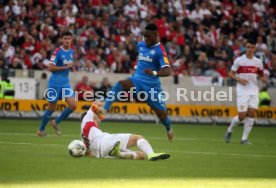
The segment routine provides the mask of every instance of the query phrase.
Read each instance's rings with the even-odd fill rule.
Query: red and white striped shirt
[[[258,95],[259,90],[257,80],[258,75],[263,75],[263,66],[262,61],[254,56],[252,59],[247,58],[245,54],[241,56],[237,58],[236,58],[232,66],[231,70],[237,72],[237,76],[240,78],[247,80],[249,82],[247,85],[243,85],[239,83],[237,83],[237,87],[236,92],[237,90],[237,96],[246,95]]]

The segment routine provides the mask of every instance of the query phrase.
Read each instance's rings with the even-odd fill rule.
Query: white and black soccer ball
[[[69,154],[73,157],[74,157],[78,158],[84,156],[86,152],[86,147],[84,143],[82,141],[78,140],[73,140],[73,142],[72,140],[68,146],[68,148]]]

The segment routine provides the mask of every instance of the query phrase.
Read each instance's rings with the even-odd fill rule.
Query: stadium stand
[[[219,75],[225,78],[234,58],[244,52],[243,43],[249,38],[255,38],[258,42],[256,55],[263,60],[271,85],[275,85],[276,55],[276,5],[274,1],[264,0],[252,1],[236,0],[238,1],[222,0],[203,1],[179,0],[167,1],[155,0],[151,1],[143,0],[79,0],[75,1],[69,0],[9,1],[3,0],[0,7],[0,69],[31,69],[42,70],[47,68],[51,52],[58,44],[58,38],[63,31],[69,29],[74,33],[75,65],[72,71],[81,71],[97,73],[132,73],[136,60],[135,43],[141,39],[141,32],[146,23],[153,22],[157,24],[161,42],[166,46],[175,75],[193,76],[204,75],[212,76]]]
[[[167,51],[173,71],[173,77],[162,80],[165,90],[171,93],[180,86],[197,91],[203,91],[212,86],[216,86],[216,91],[227,91],[227,86],[235,84],[228,77],[228,72],[232,64],[233,59],[244,53],[244,45],[247,39],[255,39],[257,50],[256,55],[263,60],[266,75],[269,79],[269,94],[274,97],[276,90],[276,74],[276,2],[268,0],[259,0],[255,1],[237,0],[233,1],[227,0],[220,1],[216,0],[207,1],[203,0],[196,1],[188,0],[115,0],[40,0],[36,1],[30,0],[26,1],[2,0],[0,6],[0,72],[8,70],[10,76],[17,86],[16,96],[20,95],[21,99],[42,99],[50,74],[47,70],[51,53],[59,44],[62,31],[70,30],[74,35],[73,47],[75,51],[73,73],[70,77],[73,89],[80,82],[83,76],[87,75],[89,79],[89,86],[95,90],[106,76],[113,85],[118,80],[127,77],[134,72],[136,61],[136,42],[142,40],[142,32],[145,25],[150,22],[157,24],[160,40],[164,45]],[[16,110],[18,103],[1,103],[0,117],[26,117],[35,118],[40,117],[40,110],[44,109],[44,103],[38,100],[37,104],[32,106],[37,112],[20,112]],[[213,111],[207,112],[202,109],[192,113],[207,113],[206,118],[184,117],[172,117],[173,122],[179,122],[224,123],[230,120],[213,117],[213,113],[220,113],[221,111]],[[236,102],[211,102],[202,101],[195,103],[201,105],[233,106]],[[146,115],[140,116],[127,117],[134,120],[157,121],[155,117]],[[123,114],[110,114],[109,119],[124,119]],[[265,111],[259,117],[274,116],[274,111]],[[167,102],[172,105],[176,104],[176,95]],[[271,123],[274,119],[264,120],[261,124]],[[183,101],[183,105],[191,105],[195,104]],[[207,83],[212,83],[206,87],[201,85]],[[276,101],[272,99],[272,107]],[[10,112],[10,108],[16,108]]]

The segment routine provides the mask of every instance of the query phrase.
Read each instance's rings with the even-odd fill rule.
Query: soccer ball
[[[68,146],[68,150],[70,155],[77,158],[82,157],[86,152],[86,147],[84,143],[82,141],[78,140],[73,140]]]

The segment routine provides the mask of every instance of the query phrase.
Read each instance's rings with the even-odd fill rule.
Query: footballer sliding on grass
[[[102,132],[99,128],[99,123],[104,117],[101,112],[101,106],[104,104],[100,102],[94,102],[88,111],[83,113],[81,117],[81,130],[82,140],[86,147],[86,155],[93,157],[100,158],[110,158],[131,159],[135,159],[140,160],[147,159],[153,161],[170,158],[170,155],[166,153],[154,153],[154,152],[150,144],[144,137],[140,135],[130,134],[113,134]],[[128,148],[135,147],[136,145],[139,151],[133,151]],[[81,146],[80,144],[76,144],[76,147]],[[69,151],[72,156],[75,154]],[[98,114],[101,115],[99,118]]]

